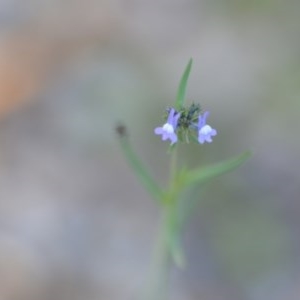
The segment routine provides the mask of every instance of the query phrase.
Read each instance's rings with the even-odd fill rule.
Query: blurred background
[[[124,160],[113,129],[118,120],[127,123],[135,150],[163,183],[167,175],[167,145],[153,134],[153,128],[161,124],[165,107],[173,103],[180,77],[190,57],[195,58],[188,86],[188,100],[198,102],[211,113],[209,123],[218,130],[218,135],[211,145],[182,147],[182,159],[192,166],[219,161],[249,149],[254,150],[254,156],[242,168],[212,182],[195,196],[199,198],[199,206],[185,233],[184,246],[188,259],[188,267],[183,271],[174,270],[171,282],[171,300],[255,300],[300,299],[300,181],[299,161],[300,143],[298,130],[300,126],[300,2],[296,0],[277,1],[263,0],[139,0],[0,0],[0,298],[6,300],[136,299],[147,282],[150,262],[159,218],[158,209],[140,185]]]

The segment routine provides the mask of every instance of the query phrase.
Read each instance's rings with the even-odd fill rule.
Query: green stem
[[[173,148],[171,153],[170,166],[170,171],[169,190],[164,195],[161,200],[162,205],[160,206],[162,211],[161,218],[161,223],[159,229],[159,233],[156,246],[151,279],[150,284],[150,288],[147,299],[154,300],[165,300],[168,298],[169,282],[171,268],[173,264],[172,249],[172,240],[174,236],[174,232],[176,221],[176,196],[174,192],[177,168],[177,149]]]
[[[174,184],[174,181],[176,177],[177,167],[177,147],[176,145],[174,149],[172,149],[170,161],[170,177],[169,175],[170,180],[169,185],[170,183],[170,189],[172,189],[172,185]]]
[[[154,300],[164,300],[168,298],[168,291],[170,272],[172,265],[172,259],[170,249],[170,234],[171,236],[173,218],[172,211],[168,205],[163,207],[161,223],[159,234],[156,246],[156,250],[154,260],[154,268],[152,277],[152,281],[149,299]]]

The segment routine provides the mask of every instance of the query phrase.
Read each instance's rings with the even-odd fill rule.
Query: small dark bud
[[[118,124],[115,129],[117,133],[120,136],[118,137],[123,137],[128,136],[127,129],[125,125],[123,124]]]

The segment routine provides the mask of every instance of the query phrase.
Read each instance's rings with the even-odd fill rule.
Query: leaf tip
[[[178,109],[180,109],[183,105],[185,98],[186,89],[187,83],[191,69],[193,61],[193,60],[194,59],[190,58],[187,65],[186,66],[183,74],[180,81],[178,89],[176,102],[175,107]]]

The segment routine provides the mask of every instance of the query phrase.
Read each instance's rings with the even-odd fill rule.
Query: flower
[[[156,135],[162,135],[162,140],[164,141],[168,139],[171,141],[171,145],[177,142],[177,136],[175,132],[177,126],[178,120],[180,116],[180,113],[177,113],[173,107],[169,112],[168,118],[166,123],[161,127],[157,127],[154,131]]]
[[[209,112],[205,112],[203,116],[199,115],[198,122],[198,141],[201,145],[202,144],[206,142],[211,143],[212,141],[212,136],[216,136],[217,135],[217,131],[210,126],[211,125],[206,124],[206,120],[209,114]]]

